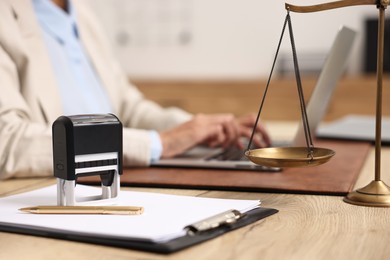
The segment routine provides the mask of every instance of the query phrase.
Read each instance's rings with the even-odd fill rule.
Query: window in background
[[[191,9],[192,0],[127,0],[125,1],[114,1],[111,3],[118,6],[114,6],[116,23],[118,27],[116,32],[115,39],[118,45],[123,47],[130,45],[133,47],[147,47],[166,46],[175,47],[187,45],[191,43],[192,34],[191,30],[192,8]]]

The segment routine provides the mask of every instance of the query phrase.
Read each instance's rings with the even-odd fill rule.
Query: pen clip
[[[185,230],[187,230],[188,234],[193,235],[193,234],[205,231],[219,227],[219,226],[233,223],[244,216],[245,215],[241,213],[237,210],[229,210],[225,212],[224,212],[200,221],[192,224],[185,227]]]

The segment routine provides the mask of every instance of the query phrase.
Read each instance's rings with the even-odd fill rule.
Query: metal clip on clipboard
[[[109,114],[96,114],[90,115],[61,116],[52,125],[53,137],[53,158],[54,176],[57,177],[57,204],[61,206],[69,206],[81,204],[113,204],[119,193],[120,187],[120,176],[122,173],[122,125],[116,116]],[[75,191],[77,178],[90,175],[100,175],[101,180],[102,194],[76,199]]]
[[[245,215],[241,213],[237,210],[228,210],[228,211],[221,213],[211,217],[192,224],[185,227],[185,229],[189,235],[193,235],[202,232],[214,229],[220,226],[234,223]]]

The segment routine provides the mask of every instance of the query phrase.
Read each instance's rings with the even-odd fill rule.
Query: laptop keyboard
[[[244,153],[245,153],[244,150],[234,147],[229,147],[220,153],[216,155],[214,155],[208,158],[207,160],[211,160],[228,161],[246,161],[247,159]]]

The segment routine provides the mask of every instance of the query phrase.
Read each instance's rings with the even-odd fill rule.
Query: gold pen
[[[32,207],[21,208],[18,210],[25,212],[39,214],[104,214],[125,215],[139,215],[143,213],[144,209],[143,207],[135,206],[36,206]]]

